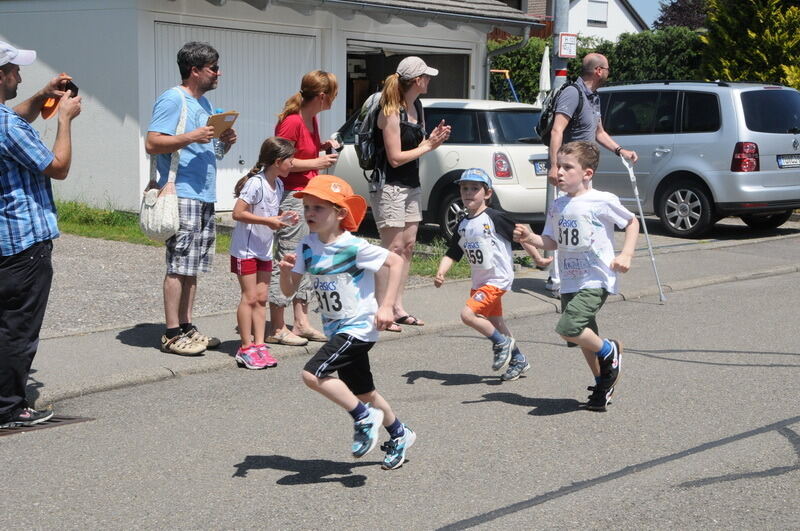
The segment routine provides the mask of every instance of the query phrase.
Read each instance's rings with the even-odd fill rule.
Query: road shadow
[[[796,226],[790,226],[786,225],[775,229],[753,229],[740,222],[738,218],[724,218],[712,226],[708,233],[698,238],[691,238],[681,239],[681,241],[692,242],[708,240],[719,240],[723,241],[732,240],[747,240],[787,235],[798,234],[800,231]],[[663,226],[658,218],[645,216],[645,218],[649,235],[674,237]]]
[[[410,371],[403,375],[407,380],[407,384],[413,385],[417,380],[422,378],[441,381],[441,385],[448,386],[481,384],[492,385],[500,385],[501,383],[499,376],[488,376],[472,374],[458,373],[445,373],[429,370],[419,370],[417,371]]]
[[[139,347],[157,347],[160,345],[161,337],[164,333],[164,323],[139,323],[131,328],[125,329],[118,332],[116,339],[125,345]]]
[[[31,404],[35,404],[41,395],[40,390],[45,386],[42,382],[36,379],[34,375],[38,370],[32,368],[29,370],[28,381],[26,387],[26,397],[27,401]]]
[[[341,483],[343,487],[352,488],[365,486],[367,477],[363,475],[353,473],[354,468],[368,466],[374,467],[380,464],[374,461],[340,462],[323,459],[298,460],[287,456],[275,455],[251,455],[245,457],[243,462],[234,465],[236,470],[232,477],[246,477],[251,470],[259,470],[270,469],[286,471],[291,473],[279,479],[276,484],[288,486],[327,483]]]
[[[467,401],[462,402],[462,404],[472,404],[492,402],[500,402],[512,405],[535,408],[529,412],[529,415],[538,416],[547,416],[567,413],[583,409],[583,404],[574,399],[558,398],[549,398],[527,397],[514,393],[504,393],[491,393],[485,394],[481,400]]]

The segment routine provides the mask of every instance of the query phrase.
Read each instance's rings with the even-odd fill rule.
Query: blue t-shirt
[[[176,178],[177,197],[195,199],[212,203],[216,201],[216,159],[213,147],[213,142],[205,143],[193,143],[180,150],[180,160]],[[171,135],[175,135],[181,112],[182,102],[181,95],[172,87],[160,95],[154,106],[153,112],[148,131]],[[187,106],[187,114],[184,134],[206,125],[208,118],[212,112],[211,103],[204,97],[196,99],[180,88],[184,95]],[[158,182],[160,186],[167,184],[171,154],[161,154],[157,159]]]

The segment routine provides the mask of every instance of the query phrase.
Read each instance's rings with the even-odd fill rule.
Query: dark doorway
[[[396,67],[403,58],[409,55],[418,55],[430,66],[439,70],[439,75],[431,83],[426,98],[468,98],[469,54],[422,54],[410,52],[401,54],[378,51],[365,51],[363,52],[350,52],[347,56],[347,65],[346,104],[348,118],[364,102],[369,95],[381,89],[383,80],[390,74],[396,71]]]

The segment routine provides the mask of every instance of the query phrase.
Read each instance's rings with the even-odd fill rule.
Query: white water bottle
[[[217,160],[222,160],[225,154],[225,150],[226,146],[225,143],[218,138],[213,139],[214,145],[214,150],[215,156]],[[218,108],[214,110],[215,114],[219,114],[224,112],[222,109]]]

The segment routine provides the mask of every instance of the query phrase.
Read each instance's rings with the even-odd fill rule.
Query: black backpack
[[[369,96],[362,106],[354,123],[354,146],[360,167],[366,172],[377,169],[379,157],[378,149],[375,139],[378,132],[377,122],[380,109],[381,92],[376,92]],[[424,133],[424,113],[421,103],[418,98],[414,103],[417,111],[418,119]]]
[[[584,97],[574,81],[568,80],[561,86],[557,89],[552,90],[544,101],[543,108],[538,122],[535,128],[536,133],[539,135],[544,145],[549,145],[550,141],[550,135],[555,117],[555,110],[557,101],[561,93],[568,87],[575,87],[579,94],[578,103],[573,118],[582,112],[584,101]]]
[[[377,129],[377,120],[380,109],[380,102],[381,92],[376,92],[369,96],[362,106],[354,124],[354,146],[360,167],[366,171],[374,170],[376,165],[376,156],[375,133]]]

